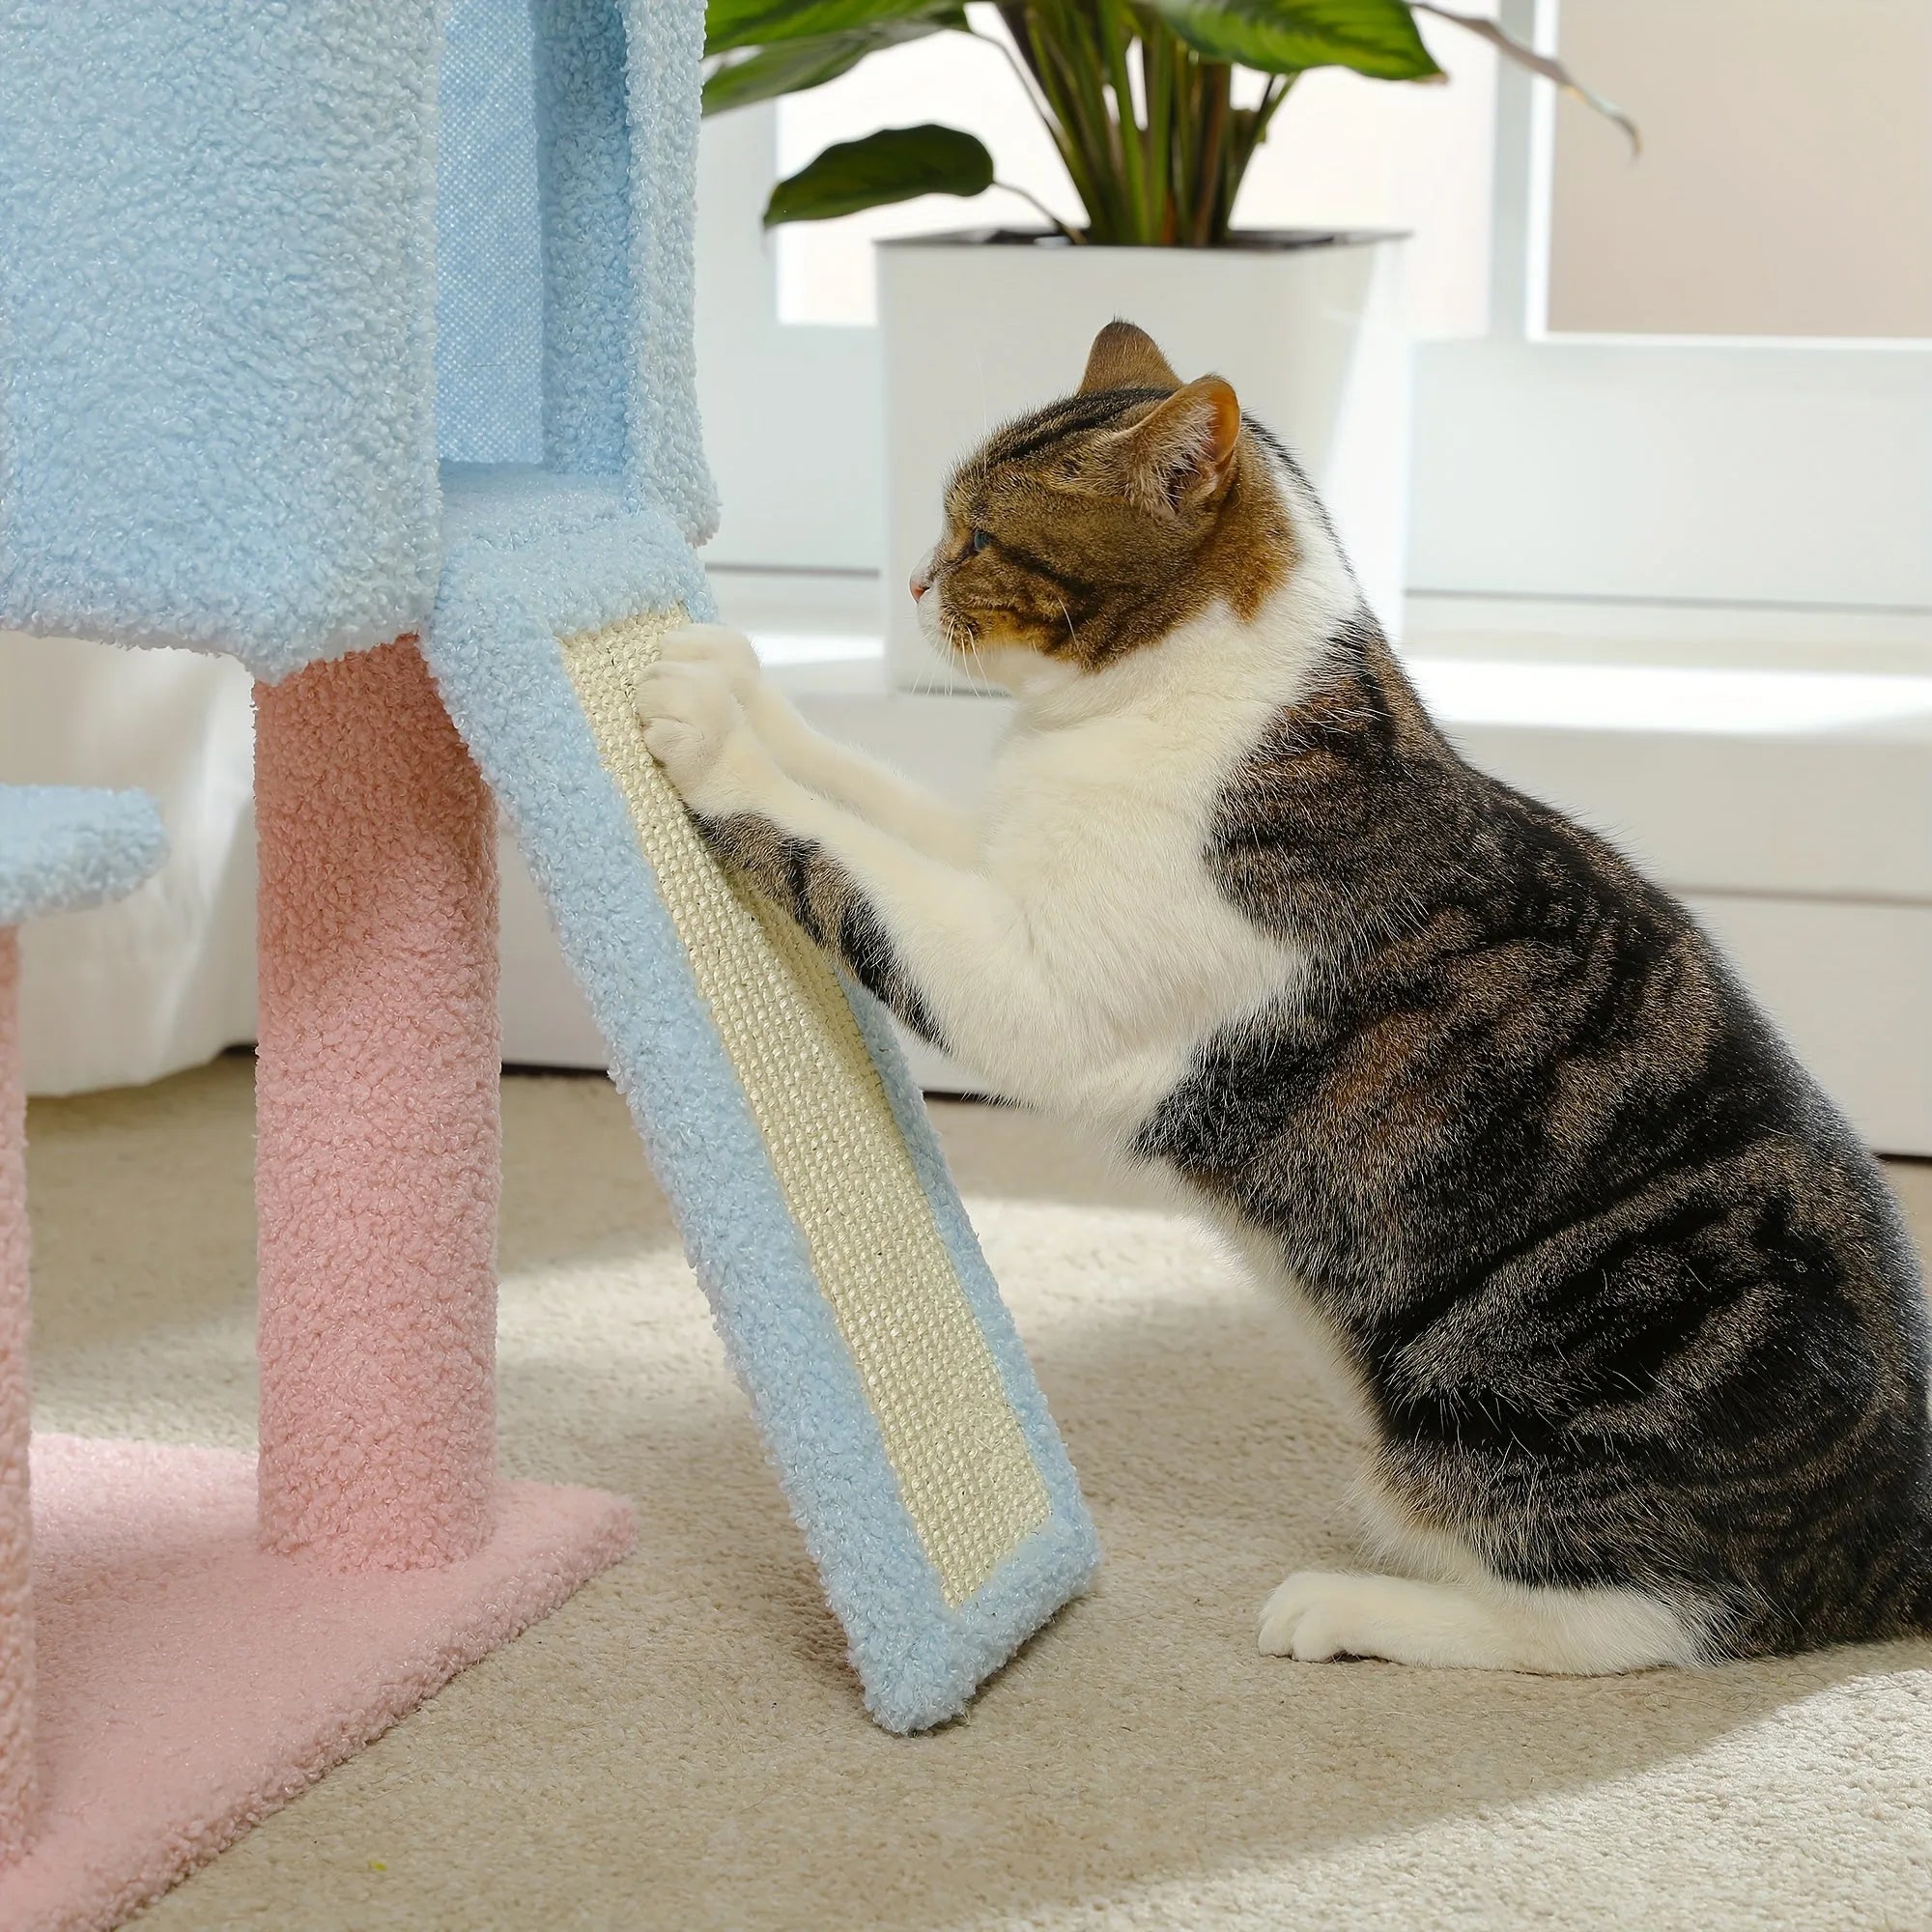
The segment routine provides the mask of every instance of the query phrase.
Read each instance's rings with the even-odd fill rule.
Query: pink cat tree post
[[[24,1157],[24,1103],[18,1024],[19,957],[16,934],[11,927],[0,927],[0,1865],[25,1851],[33,1821],[36,1794],[33,1631],[29,1504],[28,1240]]]
[[[490,1538],[495,1507],[495,1249],[499,1169],[496,825],[493,804],[437,696],[412,638],[256,687],[256,798],[260,846],[257,1177],[261,1379],[260,1502],[264,1545],[283,1553],[309,1548],[337,1569],[414,1569],[471,1555]]]
[[[263,1013],[260,1125],[262,1441],[255,1453],[35,1435],[31,1442],[32,1564],[28,1509],[27,1236],[14,920],[36,911],[93,904],[130,889],[158,863],[164,840],[145,800],[0,785],[0,1926],[7,1932],[88,1932],[119,1921],[622,1554],[636,1533],[628,1505],[606,1493],[497,1479],[494,1458],[495,1238],[498,1178],[495,823],[487,796],[432,689],[412,639],[301,671],[260,695]]]

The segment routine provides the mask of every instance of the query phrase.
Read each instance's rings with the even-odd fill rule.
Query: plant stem
[[[1094,12],[1096,31],[1102,46],[1115,99],[1115,113],[1123,182],[1130,219],[1130,232],[1122,239],[1132,243],[1151,241],[1151,209],[1146,178],[1146,160],[1136,113],[1127,55],[1134,25],[1119,0],[1097,0]]]
[[[1030,5],[1013,9],[1027,36],[1022,51],[1037,80],[1044,105],[1037,108],[1086,212],[1090,227],[1105,221],[1104,175],[1095,175],[1088,144],[1083,141],[1076,101],[1065,85],[1060,63],[1054,57],[1053,45]]]
[[[1079,84],[1079,61],[1070,59],[1059,37],[1060,22],[1050,31],[1039,15],[1048,0],[1040,0],[1040,6],[1028,8],[1026,15],[1031,58],[1043,92],[1065,135],[1062,156],[1088,213],[1090,236],[1104,241],[1115,220],[1105,137],[1099,139]]]
[[[1015,74],[1030,104],[1047,131],[1084,207],[1092,211],[1092,198],[1082,184],[1082,173],[1076,153],[1062,122],[1047,99],[1029,47],[1020,48],[1027,64],[1005,40],[968,28],[968,34],[997,47]],[[1009,29],[1026,27],[1024,7],[1001,7],[1001,13]],[[1057,227],[1078,242],[1086,239],[1054,216],[1031,195],[1027,195]]]
[[[1060,131],[1052,111],[1037,84],[1037,71],[1022,60],[1006,41],[969,26],[964,31],[970,37],[996,47],[1014,73],[1029,101],[1059,144]]]
[[[1171,188],[1175,203],[1171,213],[1174,244],[1184,244],[1189,238],[1183,226],[1193,203],[1199,129],[1200,87],[1198,64],[1190,51],[1177,46],[1170,152]]]
[[[1151,229],[1148,239],[1156,245],[1168,245],[1173,242],[1172,159],[1170,149],[1170,116],[1173,93],[1173,38],[1159,21],[1142,13],[1138,17],[1144,83],[1148,108],[1147,146],[1151,193],[1150,206]]]
[[[1194,210],[1192,245],[1208,247],[1213,241],[1217,210],[1225,187],[1225,145],[1231,89],[1231,71],[1224,63],[1203,63],[1203,80],[1208,101],[1199,153],[1199,176]]]
[[[1236,200],[1257,150],[1296,74],[1269,75],[1256,108],[1234,110],[1230,64],[1204,58],[1183,43],[1147,0],[1002,0],[998,10],[1014,42],[969,27],[967,32],[999,47],[1054,144],[1088,218],[1084,234],[1059,219],[1035,195],[1009,183],[996,183],[1029,202],[1054,228],[1074,242],[1103,244],[1208,247],[1226,243]],[[1132,66],[1136,43],[1140,54],[1140,102],[1136,102]]]
[[[1230,229],[1238,193],[1273,116],[1296,75],[1293,74],[1270,76],[1256,109],[1235,114],[1236,133],[1229,145],[1225,198],[1215,242],[1224,242]]]
[[[1015,184],[995,179],[991,186],[1015,195],[1029,203],[1042,215],[1051,226],[1071,242],[1084,245],[1088,238],[1056,216],[1049,208],[1029,190]]]
[[[1265,136],[1268,125],[1298,75],[1293,72],[1270,75],[1264,91],[1263,100],[1258,107],[1250,155]]]
[[[1090,208],[1096,241],[1120,242],[1131,227],[1131,209],[1124,196],[1118,129],[1107,104],[1102,82],[1103,59],[1089,8],[1092,0],[1050,0],[1057,16],[1055,32],[1040,41],[1052,50],[1073,104],[1087,165],[1100,196],[1101,206]]]

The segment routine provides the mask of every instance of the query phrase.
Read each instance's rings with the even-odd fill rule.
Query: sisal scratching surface
[[[829,960],[793,923],[721,869],[643,743],[631,699],[632,685],[681,613],[646,616],[561,640],[563,661],[597,742],[600,758],[619,787],[698,985],[748,1100],[814,1272],[852,1356],[915,1529],[951,1606],[962,1605],[1049,1516],[1050,1501],[901,1137],[887,1096]]]

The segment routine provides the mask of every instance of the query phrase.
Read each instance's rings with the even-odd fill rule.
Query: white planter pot
[[[939,532],[941,488],[951,467],[1000,421],[1073,390],[1094,333],[1117,316],[1145,327],[1184,379],[1215,371],[1233,383],[1246,410],[1287,440],[1320,490],[1373,608],[1390,630],[1399,629],[1405,571],[1410,428],[1411,343],[1401,296],[1402,237],[1370,235],[1262,238],[1223,250],[1132,248],[994,241],[990,232],[882,242],[876,255],[885,374],[887,526],[886,616],[889,658],[900,688],[948,686],[958,681],[921,639],[904,583]]]

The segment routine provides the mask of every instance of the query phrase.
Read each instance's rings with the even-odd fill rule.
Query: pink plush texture
[[[271,1549],[313,1551],[340,1570],[440,1565],[476,1551],[490,1534],[494,1497],[495,1241],[499,1172],[496,825],[493,803],[436,694],[412,638],[316,667],[256,694],[256,796],[260,843],[258,1135],[262,1536]]]
[[[0,926],[0,1867],[27,1845],[35,1814],[35,1654],[29,1506],[28,1233],[24,1164],[25,1127],[18,1025],[19,959],[16,933]]]
[[[636,1532],[628,1503],[601,1492],[517,1483],[498,1492],[496,1534],[482,1551],[444,1569],[343,1574],[312,1556],[273,1556],[258,1547],[254,1460],[232,1452],[39,1436],[33,1446],[40,1658],[40,1826],[27,1857],[0,1870],[0,1925],[8,1932],[72,1932],[114,1925],[368,1743],[463,1668],[543,1615],[631,1547]]]

